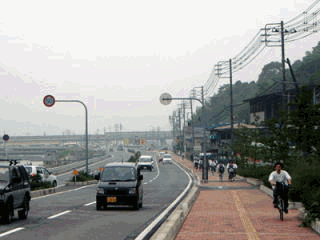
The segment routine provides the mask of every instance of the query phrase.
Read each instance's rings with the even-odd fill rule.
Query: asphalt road
[[[7,239],[74,239],[133,239],[142,231],[164,210],[175,200],[188,184],[189,180],[187,174],[174,164],[168,165],[157,164],[153,172],[143,171],[144,178],[143,182],[144,188],[143,207],[138,211],[124,207],[110,209],[103,211],[96,211],[95,206],[95,185],[90,185],[81,187],[65,192],[33,198],[31,202],[31,210],[27,220],[18,220],[16,215],[11,225],[0,225],[0,238]],[[118,161],[122,161],[120,157],[115,155]],[[107,161],[112,161],[115,159],[110,159]]]

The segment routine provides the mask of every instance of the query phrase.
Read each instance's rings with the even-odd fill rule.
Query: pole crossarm
[[[204,104],[200,99],[196,98],[163,98],[163,100],[194,100],[199,101],[203,106]]]
[[[79,100],[55,100],[55,102],[72,102],[79,103],[83,105],[85,110],[85,127],[86,143],[86,171],[87,175],[89,173],[88,166],[88,113],[86,105],[81,101]]]

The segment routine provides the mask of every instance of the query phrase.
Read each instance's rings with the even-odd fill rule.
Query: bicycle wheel
[[[283,218],[284,206],[284,201],[279,197],[278,201],[279,205],[279,208],[280,218],[283,222]]]

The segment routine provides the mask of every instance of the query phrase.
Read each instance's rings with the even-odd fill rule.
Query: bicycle
[[[232,168],[230,168],[228,172],[229,176],[229,181],[234,181],[234,179],[236,175],[235,170]]]
[[[220,182],[224,181],[223,180],[224,171],[223,173],[219,172],[219,174]]]
[[[283,197],[282,197],[285,191],[284,192],[285,184],[282,182],[276,182],[277,199],[278,203],[278,208],[280,216],[280,218],[283,222],[284,205],[284,202]]]

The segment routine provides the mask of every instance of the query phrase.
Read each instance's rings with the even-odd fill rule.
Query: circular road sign
[[[9,135],[5,134],[3,137],[3,139],[4,141],[8,141],[9,139]]]
[[[43,99],[43,101],[44,105],[48,107],[52,107],[55,103],[55,98],[51,95],[46,95]]]
[[[163,93],[162,95],[161,93],[160,99],[160,103],[164,105],[166,105],[170,104],[172,100],[172,96],[168,93]]]

